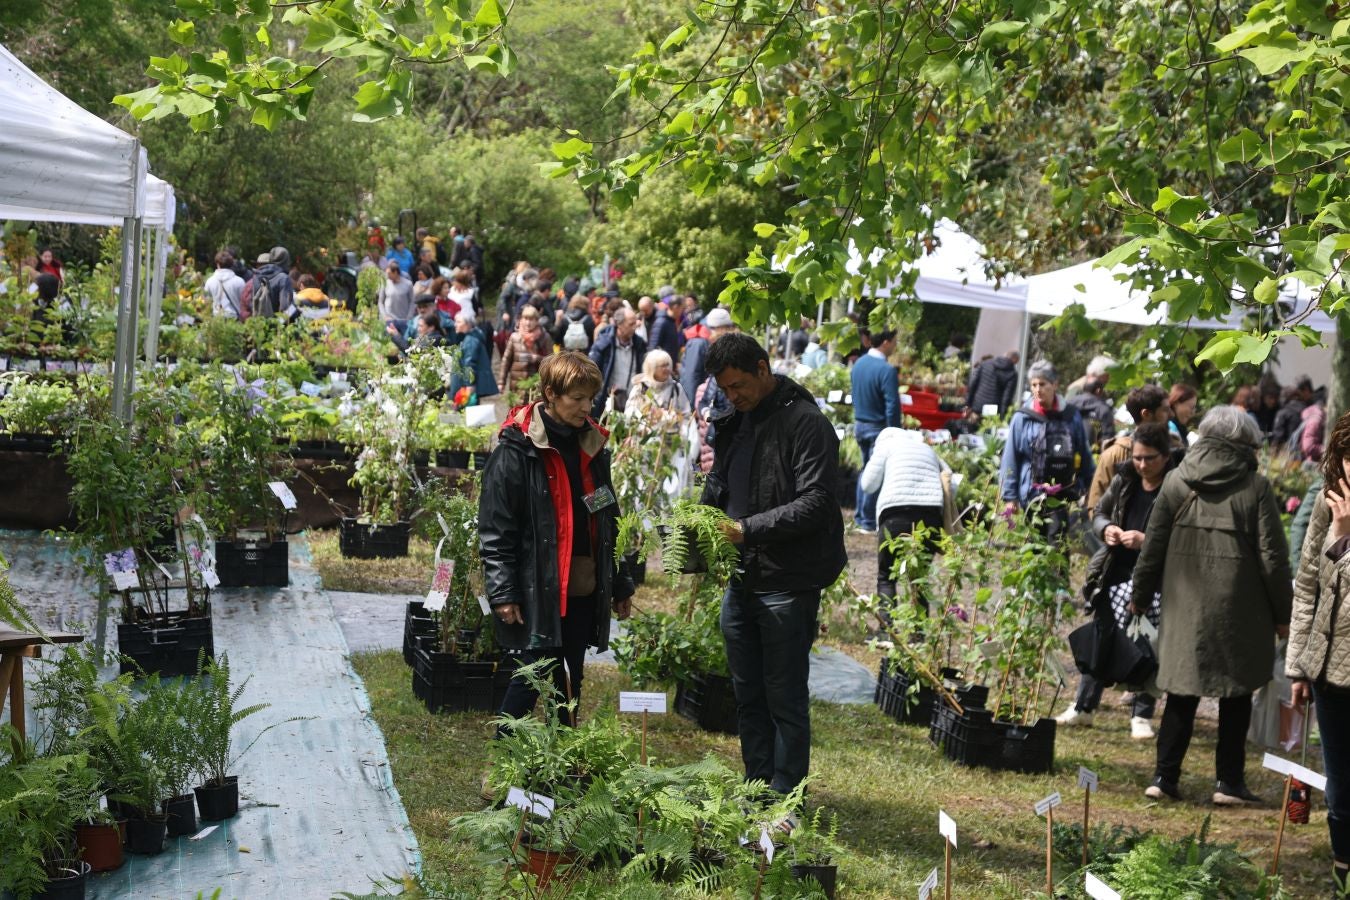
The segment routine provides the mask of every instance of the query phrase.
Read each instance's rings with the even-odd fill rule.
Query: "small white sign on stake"
[[[954,848],[957,847],[957,829],[954,820],[943,811],[939,810],[939,831],[940,835],[947,839]]]
[[[771,834],[767,828],[762,828],[759,843],[760,848],[763,850],[767,864],[772,864],[775,848]]]
[[[1085,876],[1085,888],[1087,895],[1095,900],[1121,900],[1121,895],[1089,872]]]
[[[269,487],[280,501],[285,509],[290,510],[296,509],[298,504],[295,496],[289,486],[281,481],[269,482]]]
[[[1056,791],[1035,804],[1035,812],[1039,815],[1043,816],[1050,810],[1061,805],[1062,801],[1061,794]]]
[[[827,401],[830,403],[842,403],[844,396],[844,392],[841,390],[835,389],[837,390],[830,390],[827,394]]]
[[[506,801],[508,805],[514,806],[522,810],[539,816],[543,818],[551,818],[554,810],[554,800],[544,795],[526,791],[517,787],[510,787],[508,793]]]
[[[663,692],[619,692],[619,711],[625,713],[639,713],[643,712],[663,714],[667,712],[667,695]]]
[[[1265,753],[1263,760],[1263,766],[1280,774],[1294,777],[1301,782],[1324,792],[1326,791],[1326,776],[1301,765],[1289,761],[1270,753]]]
[[[929,900],[933,891],[936,890],[938,882],[938,867],[933,867],[919,888],[919,900]]]
[[[1078,787],[1085,788],[1093,792],[1097,791],[1099,782],[1098,775],[1090,769],[1080,766],[1078,770]]]

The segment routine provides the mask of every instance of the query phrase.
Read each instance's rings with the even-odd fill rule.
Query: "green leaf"
[[[683,45],[688,39],[692,32],[692,26],[687,23],[672,31],[661,44],[660,51],[665,52],[675,47]]]
[[[680,112],[662,129],[662,133],[669,135],[675,135],[688,134],[692,133],[694,125],[694,116],[692,110],[685,109]]]
[[[1195,357],[1196,362],[1210,361],[1223,372],[1230,371],[1233,367],[1235,358],[1239,350],[1238,337],[1246,336],[1246,332],[1228,331],[1218,331]]]
[[[492,57],[479,54],[465,56],[463,61],[468,69],[472,70],[483,69],[495,69],[497,65],[496,61]]]
[[[503,24],[503,12],[498,0],[485,0],[473,20],[475,24],[482,25],[494,28]]]
[[[1263,279],[1258,283],[1253,291],[1253,297],[1257,303],[1268,305],[1274,303],[1278,299],[1279,293],[1279,284],[1276,279],[1267,277]]]
[[[754,232],[758,237],[766,239],[770,237],[777,232],[778,226],[771,223],[756,223],[753,228]]]
[[[978,43],[981,48],[987,48],[997,44],[1005,43],[1021,35],[1027,30],[1029,23],[1024,21],[1003,21],[990,23],[981,31]]]
[[[1240,48],[1269,33],[1278,24],[1267,20],[1255,23],[1244,24],[1214,43],[1215,49],[1221,53],[1228,53]]]
[[[1111,269],[1129,260],[1134,262],[1140,250],[1145,246],[1145,239],[1134,239],[1113,249],[1099,259],[1093,268],[1102,268]]]
[[[920,70],[920,78],[925,80],[937,86],[945,86],[958,80],[960,76],[960,70],[954,58],[945,54],[934,54],[927,57]]]
[[[201,115],[214,111],[215,105],[213,100],[191,91],[184,91],[174,96],[174,106],[185,116],[194,116]]]
[[[1248,162],[1259,155],[1263,147],[1263,143],[1260,137],[1249,128],[1243,128],[1238,134],[1222,142],[1217,149],[1217,157],[1220,162]]]
[[[552,144],[552,151],[555,156],[562,160],[572,159],[584,153],[588,153],[593,149],[593,145],[579,138],[574,137],[564,142]]]
[[[1253,63],[1262,75],[1271,75],[1288,65],[1307,59],[1314,51],[1314,45],[1301,43],[1294,35],[1286,33],[1265,44],[1245,49],[1237,54]]]
[[[173,42],[183,46],[192,46],[195,42],[195,23],[180,19],[168,25],[168,36]]]
[[[246,59],[244,48],[244,41],[242,32],[238,26],[231,24],[223,27],[220,36],[220,42],[227,52],[230,63],[234,65],[243,65]]]

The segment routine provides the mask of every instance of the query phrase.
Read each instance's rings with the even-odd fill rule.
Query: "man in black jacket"
[[[1005,415],[1010,408],[1014,408],[1020,356],[1016,351],[1011,351],[1004,356],[984,360],[973,368],[968,385],[967,407],[980,416],[984,414],[984,407],[990,405],[997,406],[999,415]]]
[[[787,793],[807,776],[810,756],[809,653],[817,631],[817,616],[822,590],[834,582],[846,564],[842,519],[836,497],[839,439],[807,390],[788,378],[771,374],[768,353],[748,334],[728,334],[709,348],[706,365],[734,409],[716,422],[715,463],[705,482],[702,502],[722,509],[733,521],[724,527],[728,538],[740,547],[740,561],[723,600],[721,623],[738,708],[741,745],[747,780],[764,780],[775,791]]]

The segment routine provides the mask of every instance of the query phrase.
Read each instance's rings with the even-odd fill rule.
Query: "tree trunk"
[[[1328,387],[1326,436],[1329,438],[1334,424],[1341,414],[1350,409],[1350,326],[1343,315],[1336,319],[1337,333],[1330,339],[1332,351],[1332,369],[1331,382]]]

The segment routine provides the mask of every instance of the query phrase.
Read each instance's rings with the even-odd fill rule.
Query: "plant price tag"
[[[515,787],[510,787],[506,800],[507,804],[547,819],[552,817],[555,803],[553,799],[541,794],[534,793]]]
[[[1121,895],[1101,881],[1090,872],[1085,874],[1085,889],[1088,896],[1094,900],[1121,900]]]
[[[762,828],[759,844],[765,855],[767,864],[772,864],[775,848],[771,834],[767,828]]]
[[[201,572],[202,582],[207,588],[212,589],[219,587],[221,583],[218,575],[214,569],[206,569]]]
[[[1061,805],[1062,799],[1059,792],[1055,792],[1035,804],[1035,812],[1039,815],[1043,816],[1050,810]]]
[[[1325,792],[1327,783],[1326,776],[1305,767],[1269,753],[1265,753],[1262,766],[1283,775],[1291,776],[1305,784]]]
[[[281,481],[269,482],[269,487],[280,501],[285,509],[290,510],[296,509],[298,505],[296,498],[289,486]]]
[[[491,608],[486,597],[480,594],[477,599],[484,616],[491,615]]]
[[[105,571],[112,579],[114,586],[117,590],[125,590],[137,587],[140,583],[136,573],[137,563],[134,549],[129,548],[105,554]]]
[[[954,820],[943,811],[939,810],[939,834],[949,841],[954,848],[957,847],[957,829]]]
[[[1090,769],[1080,766],[1078,770],[1078,786],[1089,790],[1093,792],[1097,791],[1099,782],[1098,775]]]
[[[920,900],[929,900],[933,891],[936,890],[938,883],[938,867],[933,867],[924,881],[920,884],[918,895]]]
[[[619,692],[619,712],[636,713],[646,712],[663,714],[667,712],[667,695],[663,692]]]
[[[445,608],[452,582],[454,571],[454,560],[438,560],[435,566],[432,583],[424,604],[424,608],[431,611],[439,611]]]

